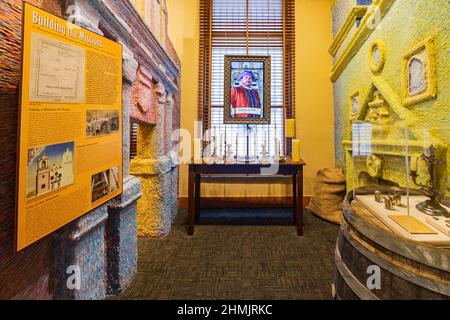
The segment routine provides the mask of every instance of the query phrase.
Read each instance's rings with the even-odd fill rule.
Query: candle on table
[[[278,140],[276,137],[274,140],[274,153],[273,155],[274,159],[275,159],[278,153],[278,148],[277,150],[278,146]]]
[[[227,155],[227,133],[226,128],[225,126],[225,130],[224,145],[224,156],[226,159]]]
[[[222,132],[220,142],[220,148],[219,155],[222,157],[224,153],[223,150],[223,143],[224,139],[224,135]]]
[[[227,125],[225,125],[225,156],[228,157],[228,152],[232,150],[230,149],[228,149],[228,147],[229,141],[232,141],[231,139],[229,140],[228,135]]]
[[[267,130],[265,130],[264,133],[264,140],[263,143],[264,141],[264,146],[267,147]]]
[[[195,126],[194,139],[202,139],[203,137],[203,128],[202,121],[195,121],[194,124]]]
[[[254,156],[257,157],[257,135],[255,132],[254,137]]]
[[[289,138],[294,138],[295,136],[295,119],[287,119],[286,122],[286,137]]]
[[[294,139],[292,142],[292,161],[295,162],[299,162],[300,160],[300,142],[298,139]]]
[[[280,159],[281,155],[281,145],[279,139],[278,141],[278,145],[277,143],[278,147],[278,156]]]
[[[236,158],[238,155],[238,135],[236,132]]]
[[[217,133],[216,126],[214,126],[214,143],[213,150],[215,154],[213,155],[216,156],[217,156]]]
[[[194,162],[196,162],[201,161],[202,157],[202,140],[200,139],[194,139]]]
[[[209,158],[212,154],[212,130],[210,129],[208,129],[208,150],[209,148],[208,152],[209,152],[208,156]]]
[[[278,149],[277,151],[278,145],[278,139],[277,126],[275,123],[274,130],[274,138],[275,136],[274,140],[275,152],[274,156],[278,156]]]

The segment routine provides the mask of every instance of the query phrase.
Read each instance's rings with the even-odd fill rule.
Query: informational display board
[[[21,250],[122,193],[122,49],[121,45],[77,26],[28,4],[24,2],[23,39],[23,57],[20,116],[17,193],[17,251]]]

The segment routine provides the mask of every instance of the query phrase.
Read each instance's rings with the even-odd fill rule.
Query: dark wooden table
[[[201,192],[201,175],[216,175],[220,176],[233,175],[261,175],[261,169],[268,168],[272,165],[263,165],[259,163],[244,163],[218,164],[196,163],[191,163],[189,166],[188,193],[189,199],[188,210],[188,235],[192,236],[194,233],[194,225],[199,219]],[[302,161],[298,162],[293,162],[289,160],[278,164],[279,167],[276,176],[284,175],[285,176],[292,176],[293,188],[293,210],[294,218],[297,228],[297,235],[303,236],[303,168],[306,164]]]

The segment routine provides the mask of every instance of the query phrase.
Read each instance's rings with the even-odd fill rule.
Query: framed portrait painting
[[[224,124],[270,124],[271,120],[271,91],[270,56],[225,56],[225,73],[224,106]]]

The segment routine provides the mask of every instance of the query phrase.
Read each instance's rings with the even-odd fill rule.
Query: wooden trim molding
[[[286,144],[285,148],[286,152],[286,155],[292,155],[292,138],[286,138],[286,132],[285,128],[287,119],[295,119],[296,115],[296,90],[295,86],[296,80],[296,60],[295,31],[295,1],[291,0],[283,0],[283,123],[284,121],[283,130],[283,137]]]
[[[201,199],[201,208],[212,209],[222,208],[226,209],[247,208],[292,208],[293,198],[291,197],[205,197]],[[179,209],[188,209],[188,197],[179,197]],[[306,208],[310,202],[311,198],[310,196],[305,196],[303,199],[303,208]]]
[[[329,53],[334,57],[343,43],[352,28],[356,23],[356,18],[362,18],[366,14],[368,10],[368,6],[354,6],[349,13],[344,21],[335,38],[332,44],[329,49]]]
[[[204,125],[203,132],[208,129],[205,124],[209,123],[209,116],[208,112],[209,108],[209,98],[210,78],[209,71],[211,63],[211,43],[212,9],[212,0],[200,0],[199,21],[199,72],[198,101],[197,120],[202,122]]]
[[[372,25],[376,16],[382,19],[390,9],[392,5],[396,0],[375,0],[373,4],[369,8],[362,21],[357,31],[352,37],[349,43],[333,67],[331,73],[330,78],[332,82],[336,81],[342,73],[351,60],[358,52],[358,51],[376,28]]]

